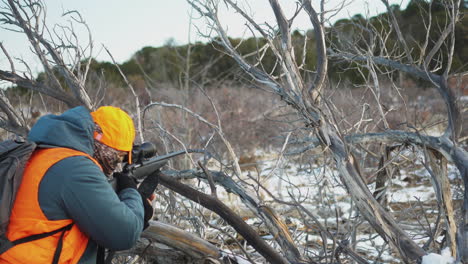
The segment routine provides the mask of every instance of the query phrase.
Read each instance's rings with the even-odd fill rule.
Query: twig
[[[210,171],[206,169],[206,167],[200,162],[202,161],[198,161],[198,165],[200,166],[207,177],[208,182],[210,187],[212,196],[216,199],[218,199],[217,195],[216,188],[215,184],[213,180],[213,177]]]
[[[114,64],[117,68],[120,74],[130,89],[135,99],[136,105],[137,117],[138,133],[140,138],[140,142],[144,142],[144,137],[142,129],[142,124],[140,110],[140,104],[139,99],[133,87],[126,77],[122,70],[121,69],[108,49],[103,44],[103,47],[111,58]]]
[[[15,69],[14,64],[9,54],[4,47],[2,42],[0,42],[0,47],[7,58],[10,64],[11,71],[14,75],[15,73]]]
[[[200,115],[194,112],[186,107],[176,104],[170,104],[162,102],[155,102],[146,106],[143,111],[143,116],[145,116],[146,111],[152,107],[157,106],[169,107],[179,109],[188,113],[195,118],[201,122],[207,125],[216,131],[217,135],[218,134],[228,150],[230,156],[233,161],[234,166],[236,174],[240,177],[242,173],[239,165],[237,161],[238,159],[236,155],[232,146],[225,136],[223,132],[221,127],[214,124],[210,122]],[[220,122],[219,118],[217,122]]]

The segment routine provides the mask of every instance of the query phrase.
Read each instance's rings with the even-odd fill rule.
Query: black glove
[[[149,219],[150,221],[153,215],[154,211],[154,210],[148,199],[142,195],[140,194],[142,198],[144,210],[144,225],[143,230],[145,230],[149,225]]]
[[[113,174],[113,176],[116,180],[117,183],[116,190],[117,193],[124,189],[129,188],[137,189],[137,185],[134,179],[127,174],[117,172]]]
[[[137,190],[137,185],[134,179],[127,174],[117,172],[113,174],[113,176],[116,180],[117,183],[116,190],[117,193],[124,189],[128,188],[132,188],[136,190]],[[149,225],[149,221],[152,218],[154,210],[152,206],[148,200],[146,199],[149,197],[143,197],[143,194],[139,192],[141,196],[143,204],[144,210],[144,225],[143,230],[147,228]]]
[[[146,177],[140,185],[139,184],[138,190],[143,197],[149,198],[154,192],[158,184],[159,179],[159,175],[160,171],[158,170],[154,172]]]

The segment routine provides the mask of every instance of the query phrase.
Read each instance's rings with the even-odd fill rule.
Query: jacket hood
[[[82,106],[79,106],[66,111],[60,115],[53,115],[51,114],[41,117],[31,129],[28,135],[28,140],[36,142],[38,144],[42,144],[69,148],[84,152],[92,156],[94,153],[94,141],[93,137],[94,131],[94,122],[90,114],[89,110]]]

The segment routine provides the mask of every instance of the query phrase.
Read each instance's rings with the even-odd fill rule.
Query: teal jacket
[[[116,193],[108,182],[106,177],[97,165],[89,159],[83,156],[77,156],[63,159],[51,167],[46,173],[39,187],[39,204],[46,217],[50,220],[72,219],[79,228],[90,237],[86,250],[79,263],[84,264],[96,263],[97,249],[98,245],[113,250],[122,250],[131,248],[139,238],[143,228],[144,211],[141,197],[135,189],[128,188]],[[28,134],[28,139],[37,143],[53,146],[71,148],[93,156],[93,140],[94,123],[88,110],[83,107],[76,107],[65,112],[61,115],[47,115],[39,119]]]

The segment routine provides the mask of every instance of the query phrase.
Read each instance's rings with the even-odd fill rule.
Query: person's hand
[[[132,188],[137,190],[137,185],[134,179],[126,174],[117,172],[113,174],[113,176],[117,182],[117,187],[116,191],[119,192],[124,189],[127,188]],[[147,198],[140,194],[142,199],[144,210],[144,225],[143,230],[146,229],[149,225],[149,219],[150,221],[153,215],[154,211],[154,210],[152,206],[151,201],[154,200],[155,196],[154,194]]]
[[[127,174],[118,172],[117,172],[113,174],[113,176],[116,180],[117,184],[116,189],[117,192],[119,192],[124,189],[129,188],[137,189],[137,185],[134,179]]]

